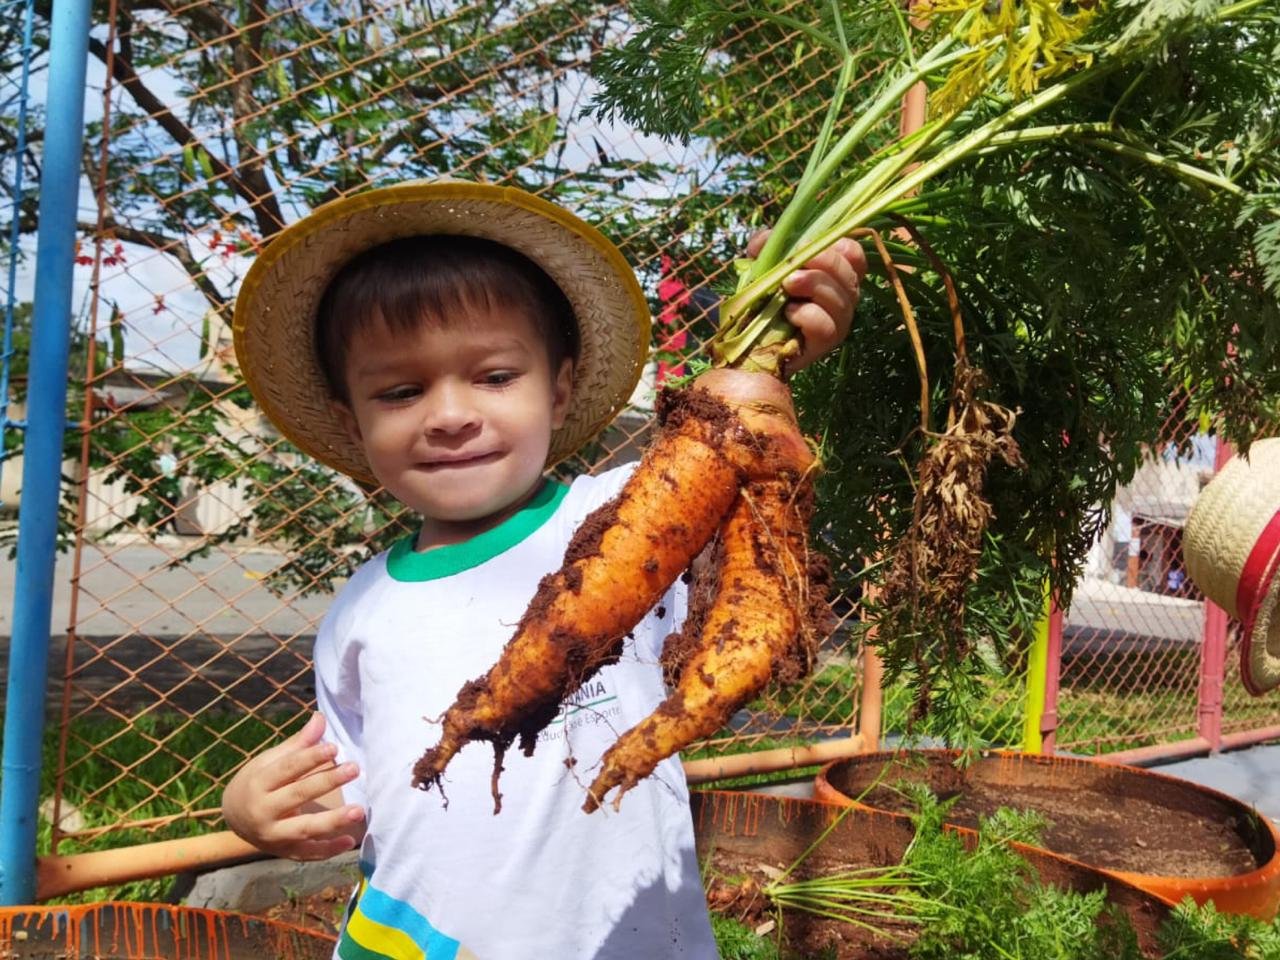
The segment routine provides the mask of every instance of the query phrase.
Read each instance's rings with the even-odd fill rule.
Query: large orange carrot
[[[584,811],[595,811],[611,788],[618,787],[615,808],[625,792],[653,771],[659,762],[687,745],[722,728],[734,712],[763,688],[770,678],[794,679],[807,672],[824,624],[814,622],[813,611],[826,609],[823,577],[811,583],[806,533],[813,506],[809,476],[786,471],[777,478],[752,482],[743,489],[724,526],[708,573],[715,596],[705,612],[695,610],[681,636],[671,638],[682,650],[664,652],[664,665],[676,684],[674,691],[649,717],[622,735],[604,756],[601,769],[590,788]],[[695,647],[688,649],[692,629],[699,631]]]
[[[665,398],[660,411],[661,431],[618,496],[588,518],[570,542],[562,568],[544,579],[497,664],[483,677],[466,683],[443,718],[441,740],[414,765],[413,785],[424,790],[437,783],[454,754],[469,740],[488,740],[496,749],[494,805],[501,804],[495,781],[504,751],[518,738],[525,753],[532,753],[538,732],[554,717],[562,700],[605,664],[617,660],[625,635],[638,623],[720,527],[743,482],[753,477],[772,476],[789,465],[806,464],[812,459],[796,424],[788,390],[775,377],[714,369],[690,388]]]

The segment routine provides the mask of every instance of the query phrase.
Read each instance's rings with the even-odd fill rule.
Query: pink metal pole
[[[1221,738],[1225,653],[1228,618],[1226,612],[1210,600],[1205,600],[1200,679],[1198,691],[1198,730],[1200,737],[1209,743],[1211,751],[1221,748]]]
[[[1205,602],[1198,700],[1198,732],[1200,737],[1208,743],[1211,751],[1219,750],[1222,745],[1222,722],[1224,673],[1228,617],[1225,611],[1207,598]],[[1231,446],[1219,437],[1215,454],[1215,472],[1221,469],[1233,454]]]
[[[1062,650],[1063,624],[1063,613],[1057,601],[1056,593],[1051,597],[1050,605],[1044,701],[1044,706],[1041,719],[1041,754],[1046,755],[1053,755],[1055,747],[1055,738],[1058,721],[1057,708]]]

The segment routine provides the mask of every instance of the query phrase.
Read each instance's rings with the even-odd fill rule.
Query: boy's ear
[[[569,410],[572,389],[574,366],[572,358],[564,358],[556,374],[553,385],[552,428],[557,429],[563,426]]]
[[[350,407],[341,401],[331,400],[331,409],[349,438],[357,445],[362,444],[362,435],[357,421]]]

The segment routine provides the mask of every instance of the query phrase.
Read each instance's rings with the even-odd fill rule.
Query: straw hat
[[[1280,541],[1280,438],[1258,440],[1250,447],[1248,460],[1234,456],[1199,494],[1184,530],[1183,551],[1188,573],[1206,596],[1242,622],[1244,630],[1241,646],[1241,674],[1245,687],[1256,696],[1280,685]]]
[[[321,297],[338,270],[356,255],[385,242],[416,235],[453,234],[483,238],[510,246],[535,262],[561,287],[574,310],[579,329],[580,352],[574,375],[572,407],[563,426],[553,433],[548,464],[559,462],[603,429],[625,405],[639,379],[649,346],[650,318],[644,295],[620,251],[599,232],[560,207],[515,188],[448,180],[410,182],[360,193],[325,204],[281,232],[254,261],[237,296],[233,325],[235,352],[246,382],[262,410],[284,435],[308,455],[366,484],[376,484],[364,455],[335,418],[314,345],[314,316]]]

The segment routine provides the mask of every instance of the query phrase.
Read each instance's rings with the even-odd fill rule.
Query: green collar
[[[521,509],[498,525],[466,541],[421,552],[414,551],[415,533],[393,543],[387,558],[387,572],[395,580],[403,582],[418,582],[444,578],[478,566],[515,546],[541,527],[555,512],[569,489],[567,485],[547,479],[532,499]]]

